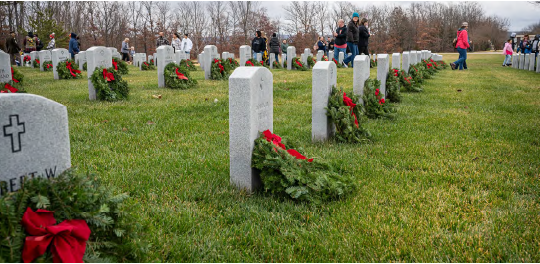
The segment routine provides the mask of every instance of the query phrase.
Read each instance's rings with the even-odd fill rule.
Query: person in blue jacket
[[[78,54],[80,50],[79,51],[79,46],[77,41],[76,39],[77,35],[75,33],[71,33],[70,36],[71,38],[69,42],[69,53],[71,54],[71,58],[74,59],[75,54]]]

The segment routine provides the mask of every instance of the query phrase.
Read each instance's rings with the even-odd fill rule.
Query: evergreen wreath
[[[129,73],[128,65],[126,62],[115,57],[113,57],[112,60],[113,68],[121,74],[124,75]]]
[[[247,60],[245,64],[245,66],[262,66],[262,64],[258,61],[255,59],[251,58]]]
[[[87,71],[87,63],[86,61],[83,65],[83,70],[86,71]]]
[[[35,59],[32,63],[34,68],[38,68],[39,70],[40,66],[40,63],[39,59]]]
[[[129,88],[126,80],[122,80],[121,74],[112,67],[108,68],[98,67],[94,71],[91,77],[92,83],[96,91],[96,96],[98,100],[111,101],[117,101],[127,99],[129,95]]]
[[[188,70],[192,71],[196,71],[197,69],[196,67],[190,59],[182,59],[179,64],[180,65],[184,66],[185,65]]]
[[[433,63],[431,63],[425,60],[422,60],[422,64],[424,68],[427,75],[432,76],[434,75],[437,71]]]
[[[332,91],[329,100],[327,110],[327,114],[332,120],[336,128],[336,132],[334,138],[339,142],[358,143],[370,141],[371,133],[361,125],[366,121],[363,112],[363,106],[355,104],[354,102],[358,102],[358,96],[353,93],[348,97],[345,92],[334,87],[332,87]]]
[[[18,87],[16,88],[22,87],[22,86],[24,82],[24,75],[16,68],[11,67],[12,78],[13,86]]]
[[[398,75],[399,75],[399,70],[397,69],[390,69],[387,75],[386,82],[386,93],[387,91],[386,98],[389,102],[397,103],[401,102],[402,97],[400,93],[400,83]]]
[[[301,63],[300,59],[298,57],[294,57],[292,60],[291,65],[292,63],[292,68],[296,69],[297,70],[303,71],[307,71],[307,67]]]
[[[380,81],[376,79],[372,79],[368,78],[365,82],[364,89],[364,94],[363,98],[365,111],[367,117],[372,119],[381,118],[387,118],[391,119],[395,118],[395,114],[397,111],[388,104],[383,97],[382,93],[379,89],[380,85]]]
[[[287,60],[285,59],[283,63],[283,68],[286,69],[287,67]]]
[[[165,85],[167,88],[176,89],[186,89],[194,87],[198,83],[195,79],[190,77],[189,70],[185,67],[178,65],[173,62],[168,63],[164,69]]]
[[[27,93],[22,88],[18,88],[14,87],[17,86],[14,81],[9,81],[5,83],[0,83],[0,93]]]
[[[127,212],[128,207],[124,202],[130,197],[125,193],[117,193],[116,189],[110,186],[103,185],[95,175],[78,174],[69,170],[58,176],[50,179],[40,177],[33,179],[26,179],[20,190],[0,197],[0,258],[0,262],[22,262],[24,242],[27,235],[21,223],[21,219],[27,209],[34,211],[40,209],[54,212],[54,217],[58,223],[65,220],[78,219],[85,220],[91,231],[83,258],[83,262],[139,262],[141,256],[148,253],[151,245],[143,240],[148,229],[137,222],[132,213]],[[52,246],[42,256],[37,258],[34,262],[52,262]]]
[[[154,59],[151,59],[150,62],[151,64],[155,64],[154,61]]]
[[[373,67],[377,67],[377,59],[375,59],[371,58],[370,61],[370,66]]]
[[[447,63],[441,60],[442,61],[439,61],[437,62],[440,67],[441,65],[442,69],[447,69],[449,67]]]
[[[332,61],[335,63],[337,68],[343,68],[343,65],[340,63],[334,58],[332,58]]]
[[[141,66],[141,70],[145,71],[148,70],[154,70],[156,69],[154,65],[151,63],[146,62],[142,62]]]
[[[420,62],[415,65],[417,68],[420,73],[421,71],[422,76],[424,80],[433,78],[432,77],[432,74],[429,73],[426,66],[423,62]]]
[[[31,61],[31,57],[28,55],[24,56],[23,59],[24,63],[29,63]]]
[[[70,59],[68,60],[57,63],[57,69],[58,75],[60,79],[75,79],[82,78],[81,71],[77,69],[80,67],[74,62],[75,61]]]
[[[322,61],[329,61],[328,57],[325,55],[324,54],[321,60]]]
[[[398,73],[398,77],[400,81],[401,87],[403,87],[405,92],[420,92],[423,90],[422,89],[419,84],[415,83],[413,79],[410,75],[403,70],[400,70]]]
[[[317,62],[316,58],[315,58],[312,56],[308,56],[307,61],[307,63],[309,67],[313,67]]]
[[[409,74],[412,78],[414,82],[414,83],[419,85],[424,82],[424,78],[422,73],[423,72],[418,69],[417,65],[412,65],[412,63],[409,67]]]
[[[356,187],[351,177],[347,177],[339,174],[332,166],[322,161],[308,159],[293,148],[288,148],[284,145],[292,145],[285,140],[267,130],[260,134],[262,135],[255,142],[252,161],[252,167],[259,170],[261,179],[265,190],[278,195],[288,196],[294,200],[301,201],[311,202],[315,204],[319,204],[324,201],[339,199],[352,192]]]
[[[44,71],[51,71],[53,70],[53,66],[52,61],[44,61],[43,63],[43,67]]]
[[[231,66],[223,60],[221,59],[214,59],[211,64],[211,70],[210,68],[211,74],[210,79],[215,80],[227,80],[229,76],[231,68]]]
[[[279,63],[276,61],[274,61],[273,64],[273,68],[276,69],[281,69],[282,68],[280,63]]]

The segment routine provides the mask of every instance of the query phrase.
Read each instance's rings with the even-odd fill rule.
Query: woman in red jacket
[[[459,70],[463,70],[463,65],[466,60],[467,56],[467,50],[470,46],[468,40],[468,34],[467,30],[468,28],[468,24],[467,22],[463,22],[461,29],[457,31],[457,40],[456,47],[459,54],[459,59],[451,64],[452,69],[455,70],[459,65]]]

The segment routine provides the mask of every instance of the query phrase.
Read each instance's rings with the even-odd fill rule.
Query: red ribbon
[[[301,67],[303,67],[303,66],[298,60],[294,61],[297,62],[295,63]]]
[[[66,220],[57,225],[52,212],[40,209],[34,212],[28,207],[22,219],[22,224],[31,236],[26,237],[24,245],[22,258],[25,263],[33,262],[38,257],[44,254],[52,242],[51,250],[54,262],[73,263],[82,263],[86,247],[86,241],[89,239],[91,232],[85,220]]]
[[[349,109],[351,113],[352,117],[353,115],[355,119],[355,124],[357,128],[359,127],[359,123],[358,122],[357,117],[353,111],[353,110],[356,105],[357,104],[353,103],[352,99],[346,96],[346,94],[344,91],[343,96],[343,101],[345,104],[345,105],[350,107]]]
[[[113,59],[112,61],[113,67],[114,65],[115,70],[118,70],[117,62]]]
[[[47,69],[51,68],[53,65],[52,64],[48,64],[46,65]]]
[[[40,64],[40,63],[39,59],[34,60],[39,64]]]
[[[183,74],[178,71],[178,68],[176,68],[176,71],[175,71],[178,77],[178,79],[188,80],[188,78]]]
[[[263,132],[263,134],[268,142],[271,142],[278,147],[282,149],[287,151],[289,154],[298,159],[306,160],[306,158],[308,162],[312,162],[314,160],[312,159],[308,159],[297,151],[293,149],[286,150],[285,145],[281,143],[281,139],[282,138],[277,135],[272,133],[268,130],[267,130]]]
[[[394,72],[395,76],[398,76],[398,72],[400,72],[396,69],[394,69]]]
[[[30,61],[31,59],[31,57],[27,55],[27,56],[24,57],[24,62]]]
[[[145,65],[149,67],[148,63],[147,62],[143,62]]]
[[[382,97],[379,101],[380,106],[381,105],[385,103],[385,99],[383,98]]]
[[[221,65],[217,59],[214,59],[214,63],[217,63],[219,68],[220,68],[220,73],[222,73],[224,71],[224,67]]]
[[[375,91],[375,95],[378,96],[380,92],[381,91],[377,88]]]
[[[73,77],[76,77],[76,73],[75,75],[74,72],[77,73],[79,73],[80,75],[81,71],[79,70],[73,69],[72,66],[71,62],[67,62],[66,65],[67,69],[69,69],[70,73]]]
[[[246,65],[248,65],[248,64],[252,66],[254,66],[252,62],[250,61],[246,61]]]
[[[110,82],[115,80],[114,75],[113,73],[110,73],[106,70],[108,69],[103,69],[103,78],[107,80],[107,82]]]
[[[10,85],[11,84],[6,83],[4,87],[4,88],[8,90],[12,93],[14,93],[18,92],[18,89],[15,88]],[[4,93],[6,93],[5,90]]]
[[[12,67],[11,67],[12,81],[16,83],[19,83],[19,81],[14,78],[14,71]]]

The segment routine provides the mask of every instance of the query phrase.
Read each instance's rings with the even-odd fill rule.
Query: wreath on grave
[[[190,59],[182,59],[179,64],[180,65],[186,65],[187,69],[191,71],[196,71],[197,69],[196,67]]]
[[[151,64],[155,64],[154,59],[151,59],[150,62]]]
[[[424,79],[422,71],[416,66],[418,65],[410,65],[409,68],[409,74],[412,78],[414,82],[414,83],[419,85],[424,82]]]
[[[32,63],[34,68],[38,68],[39,70],[40,66],[40,61],[39,59],[35,59]]]
[[[27,92],[21,89],[23,88],[17,88],[13,86],[17,86],[15,82],[14,81],[10,81],[6,83],[0,83],[0,93],[25,93]]]
[[[321,60],[322,61],[329,61],[328,57],[325,55],[324,54]]]
[[[189,70],[185,67],[178,65],[172,62],[167,64],[164,69],[165,85],[167,88],[176,89],[186,89],[194,87],[198,83],[195,79],[190,77]]]
[[[231,70],[231,66],[222,59],[214,59],[212,62],[210,72],[211,70],[211,74],[210,79],[215,80],[221,80],[228,79]]]
[[[398,73],[398,78],[400,81],[401,87],[403,87],[405,92],[420,92],[423,90],[422,89],[418,84],[414,82],[413,77],[412,77],[403,70],[400,70]]]
[[[371,133],[361,125],[365,122],[362,105],[358,105],[354,103],[359,101],[358,96],[352,93],[350,97],[348,97],[345,92],[334,87],[332,87],[332,91],[329,100],[327,109],[327,114],[332,120],[336,128],[336,132],[334,138],[339,142],[358,143],[370,141]]]
[[[115,70],[119,72],[120,74],[124,75],[129,73],[128,65],[126,62],[119,59],[115,57],[112,58],[112,63]]]
[[[51,71],[53,70],[53,66],[52,61],[44,61],[43,63],[43,67],[44,71]]]
[[[141,69],[142,70],[146,71],[147,70],[155,70],[155,66],[151,63],[146,62],[142,62]]]
[[[301,63],[300,58],[296,57],[294,57],[291,63],[293,68],[302,71],[307,71],[307,67]]]
[[[400,81],[398,76],[399,74],[399,70],[397,69],[390,69],[387,75],[386,82],[386,90],[387,94],[386,97],[390,102],[397,103],[401,102],[402,97],[400,93]]]
[[[75,79],[82,78],[81,71],[77,69],[79,68],[78,66],[73,60],[69,59],[70,60],[63,61],[58,63],[57,67],[57,71],[60,79]]]
[[[86,71],[87,71],[87,63],[86,61],[83,65],[83,70]]]
[[[377,59],[375,59],[371,58],[370,61],[370,67],[376,67],[377,65]]]
[[[439,61],[437,62],[439,66],[443,69],[447,69],[449,67],[448,64],[441,60],[442,61]]]
[[[347,177],[339,173],[330,165],[322,161],[312,159],[308,159],[298,151],[291,147],[293,145],[267,129],[255,141],[253,152],[252,167],[259,170],[261,179],[265,190],[278,195],[287,196],[297,201],[304,201],[318,204],[324,201],[339,199],[352,192],[356,187],[351,177]]]
[[[287,67],[287,62],[286,58],[283,62],[283,68],[286,69]]]
[[[127,99],[129,95],[129,88],[126,80],[122,80],[121,74],[112,67],[108,68],[98,67],[94,71],[91,77],[92,83],[96,91],[96,96],[98,100],[111,101],[117,101]]]
[[[274,61],[273,64],[273,68],[276,69],[281,69],[282,68],[280,64],[281,63],[279,63],[276,61]]]
[[[422,60],[422,62],[421,62],[424,68],[424,69],[428,76],[433,76],[437,71],[434,64],[429,62],[426,60]],[[429,79],[428,77],[427,79]]]
[[[231,69],[235,69],[240,66],[239,65],[238,61],[235,61],[237,60],[231,58],[227,58],[225,61],[230,67]]]
[[[58,176],[50,179],[40,177],[33,179],[26,179],[20,190],[4,195],[0,198],[0,237],[0,261],[5,262],[99,262],[139,262],[141,256],[147,253],[150,249],[150,245],[143,240],[147,232],[147,228],[138,223],[133,214],[127,212],[128,207],[125,203],[129,197],[127,193],[118,193],[115,189],[101,183],[96,175],[77,174],[69,170]],[[65,232],[52,233],[56,230]],[[55,228],[46,228],[48,225]]]
[[[379,89],[380,85],[380,81],[376,79],[372,79],[368,78],[365,82],[363,99],[365,112],[367,117],[372,119],[381,118],[386,118],[391,119],[395,118],[395,114],[397,111],[387,103]]]
[[[312,56],[308,56],[307,61],[307,63],[309,67],[313,67],[317,62],[316,58],[315,58]]]
[[[337,68],[343,68],[343,65],[339,63],[338,62],[335,58],[332,58],[332,60],[336,65]]]
[[[18,88],[21,87],[24,81],[24,75],[16,68],[11,67],[12,81],[14,86]]]
[[[262,66],[262,64],[258,61],[252,58],[251,58],[247,60],[245,64],[245,66]]]
[[[23,59],[24,63],[29,63],[31,61],[31,57],[28,55],[24,56]]]

